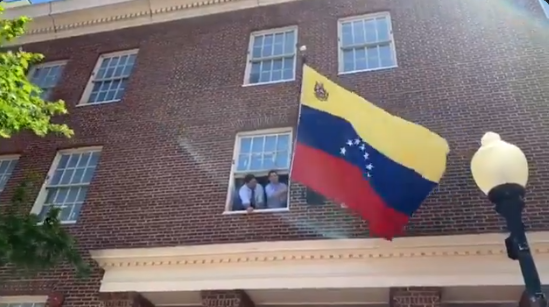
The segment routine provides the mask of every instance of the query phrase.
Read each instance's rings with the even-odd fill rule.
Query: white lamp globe
[[[475,182],[482,192],[487,195],[493,188],[503,184],[517,184],[525,188],[528,180],[528,163],[526,157],[519,147],[502,140],[498,133],[488,132],[481,138],[481,146],[474,155],[471,161],[471,172]]]

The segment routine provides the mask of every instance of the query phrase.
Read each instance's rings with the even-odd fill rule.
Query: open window
[[[269,183],[268,175],[270,170],[275,170],[279,176],[279,181],[289,187],[289,172],[291,163],[292,143],[292,128],[286,128],[282,129],[276,129],[239,133],[236,138],[233,162],[230,178],[229,189],[227,200],[226,212],[246,212],[239,195],[239,191],[244,184],[244,177],[248,174],[254,175],[263,188],[265,194],[265,189]],[[289,193],[285,193],[277,207],[267,205],[267,195],[264,194],[265,204],[262,208],[255,210],[257,212],[286,211],[289,207]]]

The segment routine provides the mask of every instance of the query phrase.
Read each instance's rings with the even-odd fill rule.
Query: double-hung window
[[[52,91],[55,88],[61,77],[65,66],[67,61],[58,61],[56,62],[51,62],[40,64],[31,68],[29,75],[30,82],[41,88],[42,92],[41,92],[40,96],[43,100],[47,100],[51,98]]]
[[[233,165],[230,178],[228,203],[226,211],[240,211],[244,210],[241,205],[238,192],[244,183],[244,177],[249,174],[254,175],[264,189],[269,182],[268,174],[270,170],[275,170],[278,174],[279,180],[289,187],[289,174],[291,162],[292,148],[292,128],[282,128],[269,130],[248,132],[238,134],[236,138]],[[280,209],[287,209],[289,201],[289,194],[288,199],[285,203],[285,208],[277,208]],[[268,207],[265,211],[269,211]]]
[[[101,148],[92,147],[94,148],[84,148],[62,151],[59,152],[54,160],[46,181],[33,209],[33,213],[37,213],[43,220],[47,215],[48,211],[53,207],[60,208],[60,221],[64,223],[75,223],[79,216],[89,188],[92,179],[99,161]]]
[[[82,105],[87,105],[108,103],[120,101],[124,95],[128,81],[135,65],[138,50],[125,51],[101,55],[91,76],[88,84],[85,90],[80,103]]]
[[[375,70],[388,68],[392,68],[397,66],[395,49],[391,25],[391,21],[389,13],[380,13],[342,19],[338,23],[339,33],[339,73],[350,73]]]
[[[250,44],[248,54],[248,59],[245,76],[245,85],[273,83],[295,80],[297,41],[297,27],[289,27],[287,28],[274,29],[265,31],[251,33]]]

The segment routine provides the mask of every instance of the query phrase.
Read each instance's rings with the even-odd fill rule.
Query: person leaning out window
[[[271,170],[268,174],[269,184],[266,185],[265,190],[267,198],[267,208],[271,209],[280,208],[287,208],[287,196],[288,188],[286,184],[279,182],[279,178],[278,174],[275,170]]]
[[[264,191],[262,186],[257,181],[254,175],[249,174],[244,177],[244,184],[239,190],[239,195],[241,202],[243,206],[247,211],[247,212],[251,212],[255,209],[264,209]]]

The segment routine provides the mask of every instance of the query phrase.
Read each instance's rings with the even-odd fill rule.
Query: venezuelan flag
[[[390,239],[402,232],[409,219],[438,184],[445,171],[449,147],[446,140],[426,128],[390,114],[359,96],[334,83],[308,66],[304,66],[301,99],[301,108],[291,175],[292,179],[302,183],[328,198],[345,205],[368,221],[372,233]]]

